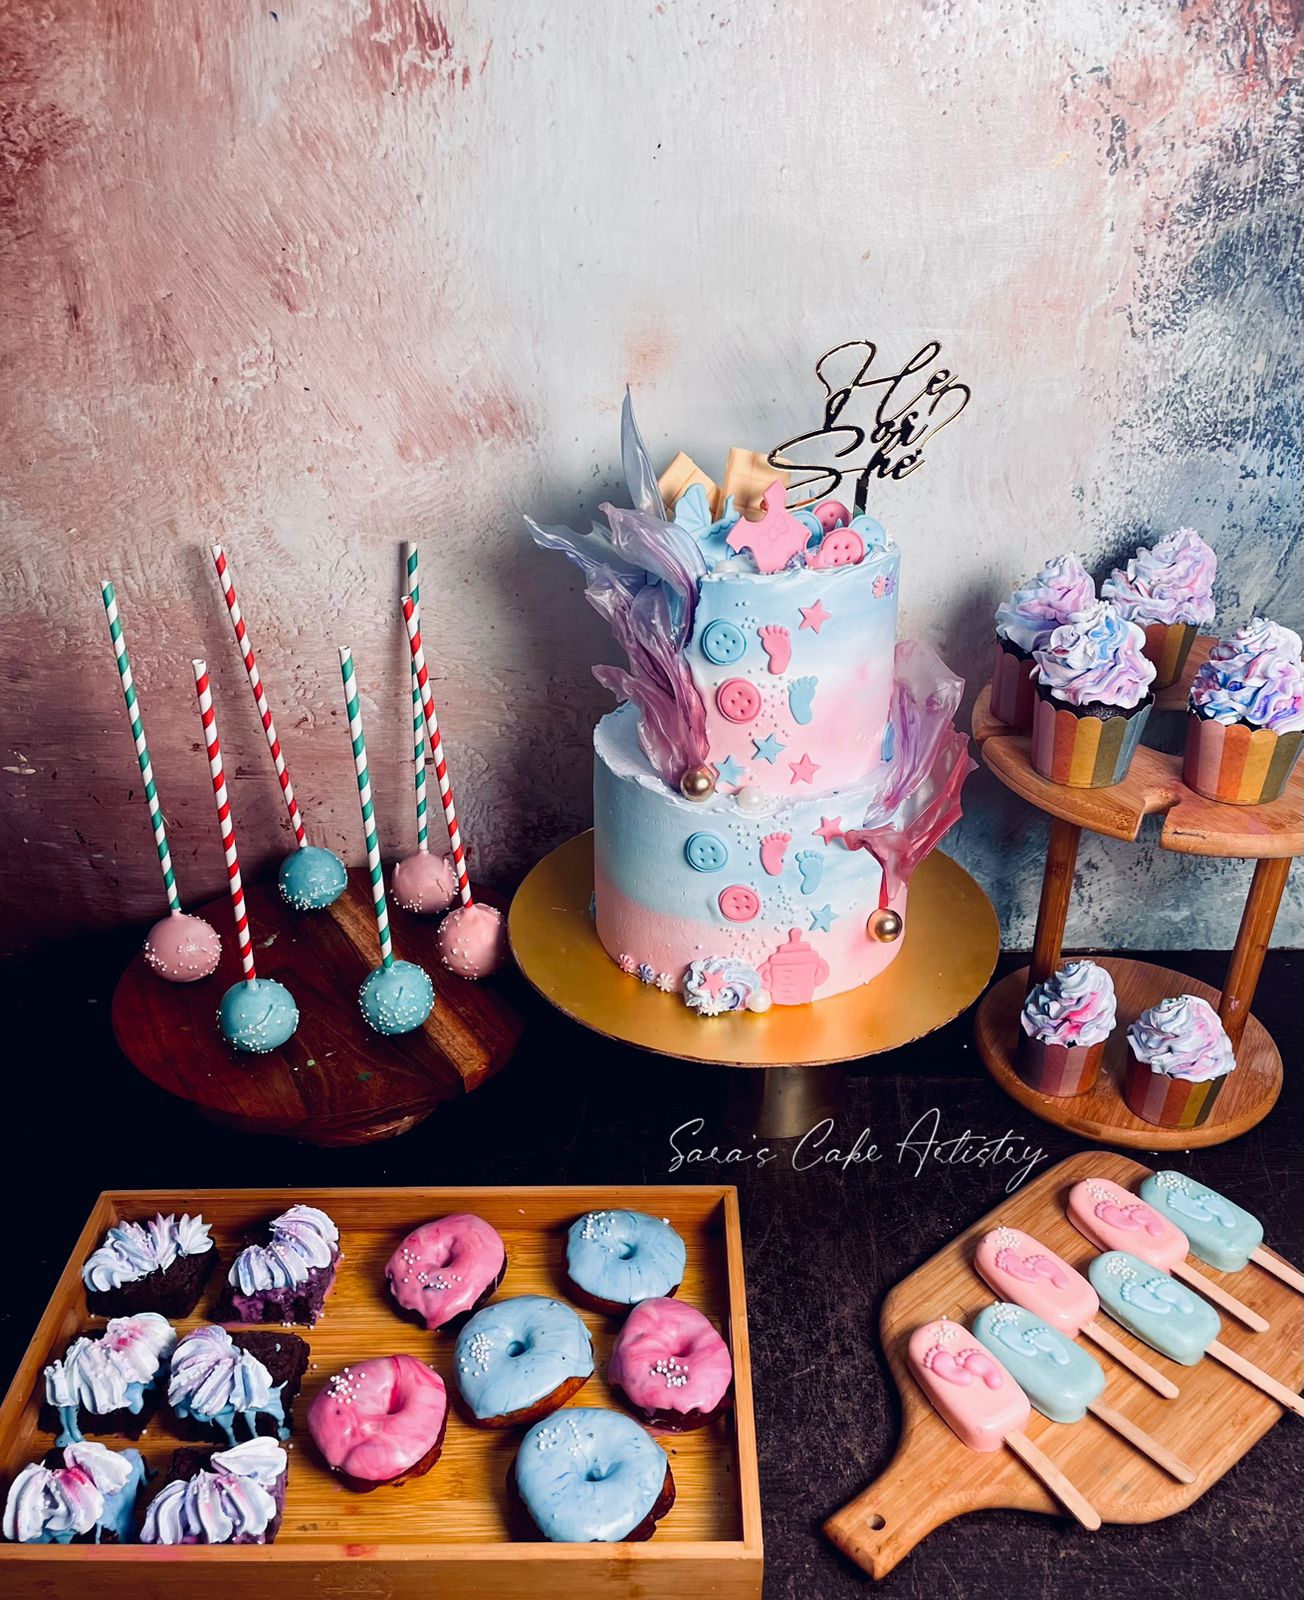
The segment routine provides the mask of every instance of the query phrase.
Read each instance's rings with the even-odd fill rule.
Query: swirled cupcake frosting
[[[1202,717],[1225,724],[1245,723],[1281,734],[1304,729],[1304,665],[1301,661],[1301,636],[1261,616],[1238,628],[1231,639],[1218,643],[1195,677],[1190,693],[1190,708]]]
[[[103,1242],[84,1263],[82,1277],[87,1289],[107,1291],[138,1280],[153,1272],[166,1270],[178,1257],[201,1254],[213,1248],[208,1225],[198,1216],[158,1216],[145,1223],[120,1223],[109,1229]]]
[[[306,1282],[312,1270],[330,1266],[337,1253],[339,1235],[337,1227],[327,1214],[316,1208],[296,1203],[271,1222],[269,1245],[250,1245],[239,1253],[229,1269],[228,1278],[231,1285],[245,1295],[271,1290],[297,1287]]]
[[[1057,699],[1074,706],[1104,705],[1127,709],[1137,706],[1148,692],[1157,669],[1143,654],[1145,636],[1141,628],[1120,616],[1113,606],[1101,601],[1055,628],[1045,646],[1033,652],[1039,668],[1039,682],[1049,688]]]
[[[1114,986],[1108,971],[1090,961],[1080,960],[1067,963],[1029,993],[1021,1014],[1021,1025],[1028,1036],[1038,1041],[1070,1047],[1088,1047],[1104,1041],[1113,1029],[1116,1015]]]
[[[1116,569],[1101,587],[1101,596],[1115,605],[1122,616],[1141,625],[1178,623],[1202,625],[1212,622],[1215,613],[1212,591],[1216,570],[1216,555],[1193,528],[1181,528],[1157,542],[1153,548],[1141,547],[1125,568]]]
[[[1094,584],[1075,552],[1047,560],[1036,575],[998,608],[996,614],[996,635],[1029,653],[1045,644],[1054,628],[1075,614],[1089,609],[1097,601]]]
[[[1232,1046],[1215,1011],[1207,1002],[1197,996],[1182,995],[1168,998],[1141,1014],[1128,1029],[1128,1041],[1135,1057],[1154,1072],[1193,1083],[1203,1082],[1226,1075],[1236,1066]]]
[[[209,1465],[190,1478],[167,1483],[148,1507],[140,1535],[141,1543],[169,1545],[230,1543],[238,1539],[252,1542],[265,1534],[279,1512],[275,1491],[287,1468],[286,1450],[270,1439],[258,1438],[212,1455]]]

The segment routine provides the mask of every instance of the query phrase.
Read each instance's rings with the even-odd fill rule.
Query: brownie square
[[[287,1429],[292,1427],[292,1406],[299,1392],[308,1363],[310,1348],[306,1340],[296,1334],[278,1330],[232,1328],[227,1330],[234,1345],[255,1357],[269,1372],[273,1386],[283,1386],[281,1398]],[[224,1448],[228,1442],[217,1423],[205,1424],[192,1417],[181,1418],[169,1406],[169,1416],[173,1432],[181,1439],[203,1441],[220,1438]],[[276,1418],[265,1412],[254,1417],[254,1433],[259,1436],[278,1437],[279,1427]],[[237,1443],[248,1431],[242,1422],[237,1430]]]
[[[83,1433],[92,1437],[119,1436],[137,1441],[157,1410],[167,1383],[167,1358],[161,1362],[152,1387],[143,1395],[140,1412],[132,1413],[126,1406],[107,1413],[95,1413],[79,1406],[77,1423]],[[38,1422],[43,1432],[59,1435],[62,1430],[58,1410],[42,1397]],[[94,1341],[102,1339],[108,1329],[90,1329],[68,1341],[68,1348],[78,1336]]]
[[[210,1447],[190,1447],[181,1447],[174,1452],[168,1467],[159,1477],[141,1507],[141,1522],[149,1504],[168,1484],[178,1481],[188,1481],[201,1471],[210,1469],[213,1455],[220,1452]],[[263,1535],[256,1536],[240,1535],[229,1541],[233,1545],[273,1543],[282,1523],[289,1472],[288,1459],[287,1468],[270,1491],[276,1504],[276,1515]]]
[[[297,1324],[311,1327],[317,1322],[337,1274],[339,1255],[337,1250],[329,1266],[310,1269],[307,1280],[301,1285],[283,1289],[261,1290],[248,1295],[241,1294],[228,1280],[224,1284],[215,1312],[215,1320],[222,1322]]]
[[[216,1247],[197,1255],[178,1255],[168,1267],[108,1290],[86,1289],[86,1304],[90,1314],[107,1318],[130,1315],[143,1311],[154,1311],[173,1321],[189,1315],[197,1304],[209,1275],[219,1258]]]

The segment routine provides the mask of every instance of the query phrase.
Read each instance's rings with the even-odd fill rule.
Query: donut
[[[697,1308],[675,1299],[656,1298],[639,1303],[632,1311],[615,1339],[608,1367],[608,1382],[617,1398],[652,1427],[681,1433],[706,1425],[726,1404],[732,1380],[732,1362],[727,1345],[710,1321]]]
[[[553,1542],[633,1542],[647,1540],[675,1502],[675,1485],[666,1453],[632,1418],[610,1410],[575,1408],[536,1423],[524,1436],[509,1476],[509,1486],[540,1533]]]
[[[333,1375],[308,1407],[307,1424],[312,1440],[329,1467],[347,1487],[364,1493],[386,1484],[398,1484],[426,1474],[440,1457],[448,1416],[448,1396],[442,1377],[427,1365],[406,1353],[360,1361]]]
[[[406,1235],[388,1261],[385,1271],[390,1293],[399,1307],[419,1318],[428,1330],[444,1327],[480,1308],[498,1288],[506,1271],[506,1254],[503,1240],[491,1225],[473,1214],[458,1213],[425,1223]]]
[[[667,1221],[629,1210],[593,1211],[578,1218],[569,1228],[566,1257],[571,1296],[581,1304],[615,1316],[643,1300],[674,1295],[682,1280],[686,1259],[684,1241]]]
[[[576,1312],[562,1302],[544,1296],[519,1296],[490,1304],[470,1318],[458,1336],[454,1352],[457,1389],[473,1424],[498,1429],[531,1423],[557,1409],[582,1387],[594,1371],[591,1336]]]

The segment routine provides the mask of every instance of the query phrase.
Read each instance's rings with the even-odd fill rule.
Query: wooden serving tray
[[[316,1329],[298,1329],[311,1343],[311,1364],[295,1409],[286,1514],[275,1544],[249,1547],[43,1546],[0,1543],[0,1593],[8,1600],[119,1600],[234,1600],[305,1595],[446,1600],[585,1600],[622,1595],[657,1600],[708,1594],[727,1600],[758,1600],[761,1591],[762,1541],[737,1190],[723,1186],[611,1188],[364,1189],[106,1192],[99,1197],[0,1410],[0,1495],[20,1468],[54,1443],[37,1429],[42,1370],[80,1330],[97,1323],[87,1315],[80,1266],[113,1222],[175,1211],[203,1212],[226,1266],[245,1231],[297,1200],[326,1209],[340,1227],[343,1252],[337,1282]],[[452,1336],[429,1333],[395,1312],[385,1287],[384,1264],[406,1230],[430,1218],[465,1209],[485,1217],[504,1237],[509,1262],[500,1295],[562,1293],[565,1228],[586,1209],[625,1207],[667,1217],[687,1243],[687,1269],[680,1294],[710,1317],[729,1341],[735,1369],[735,1410],[697,1433],[659,1436],[671,1459],[677,1502],[648,1543],[568,1545],[513,1541],[506,1518],[506,1481],[523,1429],[499,1433],[473,1428],[451,1407],[443,1455],[430,1474],[406,1485],[359,1495],[340,1486],[317,1455],[303,1423],[306,1406],[331,1375],[351,1360],[403,1351],[433,1364],[452,1391]],[[618,1321],[580,1311],[594,1338],[596,1371],[572,1404],[613,1407],[604,1375]],[[166,1463],[176,1443],[156,1416],[138,1445],[152,1464]],[[176,1325],[188,1329],[205,1320],[224,1274],[217,1270],[195,1315]]]
[[[996,1297],[970,1264],[982,1235],[1001,1223],[1029,1233],[1082,1272],[1097,1251],[1067,1220],[1064,1202],[1073,1183],[1090,1176],[1106,1177],[1132,1189],[1151,1171],[1126,1157],[1090,1150],[1063,1161],[1004,1201],[895,1287],[884,1301],[880,1322],[882,1345],[903,1404],[899,1449],[883,1475],[825,1523],[825,1532],[844,1553],[875,1578],[884,1578],[933,1528],[973,1510],[1000,1507],[1067,1516],[1034,1475],[1007,1449],[986,1455],[968,1450],[935,1412],[908,1371],[905,1348],[915,1327],[944,1315],[963,1324]],[[1101,1323],[1180,1386],[1178,1398],[1165,1401],[1087,1339],[1081,1343],[1107,1370],[1104,1399],[1190,1464],[1197,1481],[1181,1485],[1090,1415],[1072,1425],[1054,1424],[1034,1411],[1026,1433],[1089,1499],[1106,1522],[1141,1523],[1159,1520],[1191,1505],[1260,1439],[1284,1413],[1276,1403],[1208,1357],[1189,1369],[1149,1350],[1101,1312]],[[1297,1391],[1304,1379],[1304,1299],[1257,1265],[1228,1275],[1197,1262],[1199,1269],[1270,1320],[1270,1332],[1256,1335],[1224,1316],[1221,1341]]]

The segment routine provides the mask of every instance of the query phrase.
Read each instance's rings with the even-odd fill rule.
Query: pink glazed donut
[[[482,1219],[471,1214],[454,1214],[425,1223],[408,1234],[394,1251],[385,1269],[391,1295],[402,1310],[413,1313],[432,1331],[466,1317],[487,1301],[502,1281],[506,1267],[505,1244],[495,1229]]]
[[[636,1304],[615,1340],[608,1368],[608,1382],[619,1399],[654,1428],[678,1433],[706,1426],[727,1404],[733,1372],[729,1349],[713,1325],[698,1309],[675,1298],[653,1298]]]
[[[395,1484],[427,1473],[441,1454],[448,1413],[447,1393],[442,1377],[422,1362],[404,1353],[359,1362],[334,1375],[312,1401],[307,1414],[308,1431],[329,1467],[350,1488],[366,1492],[386,1483]]]

